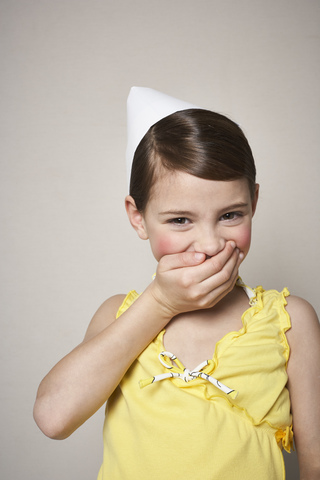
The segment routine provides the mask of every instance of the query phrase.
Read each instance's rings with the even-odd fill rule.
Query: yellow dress
[[[103,462],[97,480],[278,480],[286,478],[281,448],[290,451],[293,438],[286,368],[289,355],[289,348],[285,333],[291,326],[289,316],[285,308],[288,290],[284,289],[281,293],[274,290],[265,291],[261,286],[251,290],[239,281],[249,296],[249,307],[242,316],[243,327],[238,331],[228,333],[216,345],[213,358],[201,365],[193,372],[185,371],[178,359],[173,362],[163,346],[163,329],[134,362],[108,401],[106,408],[106,418],[103,431],[104,449]],[[135,291],[130,291],[119,310],[119,316],[134,302],[138,295]]]

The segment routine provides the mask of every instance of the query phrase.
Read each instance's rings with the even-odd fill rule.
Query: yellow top
[[[293,438],[286,368],[289,355],[289,348],[285,333],[291,326],[285,307],[288,294],[287,288],[280,293],[274,290],[265,291],[262,287],[251,289],[240,283],[250,297],[250,306],[242,316],[243,327],[238,331],[228,333],[218,342],[212,359],[199,366],[194,372],[186,372],[179,361],[175,360],[174,375],[170,375],[172,365],[171,354],[165,351],[163,343],[164,330],[156,337],[131,366],[107,403],[104,430],[104,458],[97,480],[223,480],[278,480],[285,478],[284,464],[281,449],[290,450]],[[134,302],[138,295],[135,291],[130,291],[119,310],[119,316]]]

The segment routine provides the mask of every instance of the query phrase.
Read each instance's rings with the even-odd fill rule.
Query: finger
[[[224,269],[226,272],[225,276],[221,273],[211,277],[207,280],[203,282],[203,285],[208,292],[207,300],[210,304],[213,300],[213,304],[217,303],[233,289],[236,283],[237,279],[239,275],[239,267],[244,257],[242,253],[235,251],[235,255],[237,255],[237,259],[234,265],[231,261],[227,262],[227,263]],[[222,281],[225,279],[226,277],[226,281]]]
[[[234,258],[234,255],[236,251],[237,251],[235,242],[231,241],[232,242],[227,242],[224,249],[214,256],[207,260],[209,266],[211,266],[213,271],[217,273],[223,269],[230,259]]]
[[[212,277],[217,275],[217,280],[219,279],[218,285],[226,282],[229,278],[233,269],[236,264],[238,260],[238,249],[235,249],[235,245],[234,242],[228,242],[224,249],[216,255],[208,259],[204,262],[196,269],[192,271],[193,280],[200,283]]]
[[[232,255],[218,272],[214,271],[211,275],[209,275],[202,281],[202,285],[206,287],[208,291],[213,290],[218,287],[230,284],[237,275],[239,264],[239,253],[236,249]],[[210,273],[210,270],[207,271]]]
[[[163,271],[171,270],[199,265],[205,261],[206,256],[204,253],[194,252],[182,252],[177,254],[165,255],[159,262],[159,268]]]

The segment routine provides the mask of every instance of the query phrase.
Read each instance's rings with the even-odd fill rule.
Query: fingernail
[[[236,243],[233,241],[231,241],[230,244],[232,247],[233,248],[237,247],[236,246]]]
[[[239,257],[240,260],[243,260],[244,258],[244,253],[242,252],[240,252]]]
[[[194,256],[196,260],[201,260],[203,259],[203,255],[205,254],[199,252],[195,252]]]

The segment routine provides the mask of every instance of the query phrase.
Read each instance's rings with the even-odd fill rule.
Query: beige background
[[[38,383],[51,367],[81,340],[91,316],[107,296],[134,288],[141,291],[147,284],[156,267],[146,243],[137,239],[126,218],[123,200],[127,190],[125,172],[126,98],[131,85],[148,86],[230,116],[241,124],[251,143],[256,159],[261,196],[255,220],[252,251],[240,272],[247,283],[280,289],[285,285],[294,293],[305,297],[319,309],[319,185],[320,77],[319,46],[320,4],[318,0],[137,0],[133,1],[83,0],[2,0],[0,4],[1,50],[1,296],[1,478],[20,480],[95,480],[101,459],[102,410],[68,440],[60,442],[44,438],[32,420],[32,407]],[[289,479],[298,479],[295,455],[289,458]]]

